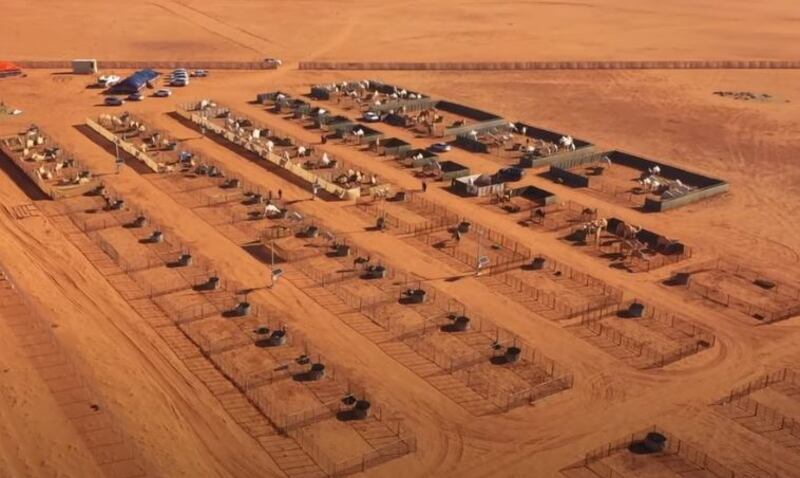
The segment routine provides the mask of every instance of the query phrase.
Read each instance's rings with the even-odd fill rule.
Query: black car
[[[500,178],[505,182],[512,182],[521,180],[524,176],[526,172],[525,169],[517,167],[511,167],[500,169],[495,175]]]

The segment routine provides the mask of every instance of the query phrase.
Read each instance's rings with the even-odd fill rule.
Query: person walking
[[[422,189],[423,193],[427,191],[427,183],[424,181],[422,181]]]
[[[279,198],[277,199],[282,200],[282,189],[280,189],[277,191],[278,197]]]

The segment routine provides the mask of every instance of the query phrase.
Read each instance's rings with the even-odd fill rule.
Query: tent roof
[[[4,61],[0,60],[0,71],[17,71],[22,69],[17,65],[13,63],[8,61]]]

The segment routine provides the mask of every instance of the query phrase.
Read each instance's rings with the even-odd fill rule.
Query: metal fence
[[[467,70],[613,70],[624,69],[628,70],[647,69],[800,69],[800,61],[745,60],[741,61],[735,60],[700,61],[686,60],[688,61],[533,61],[511,62],[346,62],[300,61],[299,70],[454,70],[458,71]]]
[[[618,312],[626,309],[632,302],[639,302],[635,300],[621,304],[613,305],[588,311],[580,315],[580,320],[577,326],[584,328],[598,337],[602,337],[616,346],[626,348],[634,354],[635,362],[639,368],[659,368],[678,361],[692,355],[711,348],[716,344],[716,336],[708,330],[698,326],[691,322],[671,314],[662,312],[649,305],[645,306],[644,315],[635,322],[645,327],[650,326],[662,327],[674,331],[682,337],[678,339],[665,335],[665,338],[675,345],[665,351],[631,337],[624,332],[612,326],[601,322],[606,318],[617,316]]]
[[[793,317],[800,314],[800,289],[789,284],[774,282],[774,287],[767,292],[776,296],[772,307],[760,305],[720,290],[716,285],[707,285],[690,276],[687,286],[689,290],[710,301],[726,307],[738,310],[751,317],[757,318],[764,323],[773,323]],[[717,260],[693,267],[694,270],[715,270],[744,280],[753,283],[758,279],[766,279],[760,273],[723,259]]]
[[[649,428],[632,434],[586,453],[584,459],[566,469],[576,469],[585,468],[601,478],[623,478],[629,475],[604,463],[603,460],[613,455],[626,452],[633,445],[644,440],[648,433],[655,432],[666,436],[666,447],[664,451],[651,456],[655,459],[664,456],[679,458],[687,463],[707,472],[711,475],[718,478],[734,478],[735,474],[732,470],[708,455],[696,445],[682,440],[656,425]]]
[[[54,333],[52,325],[42,312],[40,306],[20,288],[16,284],[6,271],[0,269],[0,317],[9,329],[19,340],[21,350],[53,395],[54,402],[72,425],[105,476],[112,477],[138,478],[156,476],[155,471],[143,458],[135,443],[125,432],[112,412],[114,407],[105,406],[103,396],[80,370],[84,367],[77,363]]]
[[[148,60],[144,61],[126,60],[98,60],[97,65],[98,69],[112,70],[117,69],[174,69],[178,68],[195,69],[238,70],[262,70],[277,69],[279,65],[275,62],[253,61],[230,61],[196,60],[183,61],[177,60]],[[14,60],[21,68],[36,69],[72,69],[72,61],[62,60]]]

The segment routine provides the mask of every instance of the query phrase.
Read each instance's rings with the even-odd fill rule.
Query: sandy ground
[[[548,233],[520,227],[507,215],[459,199],[436,184],[427,192],[428,198],[611,284],[666,311],[674,311],[714,332],[716,347],[661,369],[638,370],[474,278],[446,281],[460,268],[391,234],[363,231],[370,218],[338,203],[303,201],[301,207],[350,237],[354,243],[390,258],[531,343],[575,374],[575,387],[534,405],[476,418],[311,298],[305,284],[287,281],[273,291],[259,290],[254,298],[279,308],[321,351],[407,420],[420,442],[416,453],[369,470],[368,476],[555,476],[590,450],[656,423],[735,470],[768,470],[754,476],[799,476],[799,455],[715,412],[709,404],[737,386],[775,369],[798,366],[800,335],[796,319],[757,327],[734,312],[677,294],[660,283],[675,270],[721,256],[783,280],[792,280],[800,261],[798,173],[793,162],[800,152],[800,73],[789,71],[428,73],[357,73],[481,107],[505,116],[722,177],[731,183],[730,194],[664,214],[645,214],[529,174],[522,184],[533,184],[686,242],[696,253],[690,262],[636,275],[613,269]],[[105,2],[81,2],[53,9],[41,3],[0,2],[15,19],[0,36],[1,57],[25,59],[83,56],[141,59],[251,59],[270,54],[291,59],[432,60],[754,58],[791,59],[798,18],[788,13],[792,3],[704,2],[626,2],[559,3],[555,2],[503,3],[423,2],[394,7],[354,3],[280,2],[280,16],[296,20],[270,24],[270,14],[253,2],[232,2],[223,6],[158,0],[121,12]],[[0,175],[0,265],[41,308],[64,346],[127,442],[135,446],[153,476],[281,477],[280,467],[240,425],[174,347],[157,334],[46,216],[15,219],[12,208],[32,202],[7,174]],[[4,329],[0,343],[0,477],[103,476],[90,448],[58,408],[19,340]],[[265,73],[215,72],[166,100],[151,98],[125,107],[267,190],[281,188],[288,199],[307,199],[309,194],[167,116],[180,101],[211,97],[263,122],[315,143],[319,135],[248,104],[258,92],[280,89],[303,94],[312,83],[353,78],[348,74],[298,72],[289,68]],[[0,80],[0,100],[25,112],[21,117],[0,117],[0,133],[9,134],[36,123],[100,174],[113,172],[113,157],[78,129],[86,117],[108,112],[97,90],[85,88],[90,78],[33,70],[28,77]],[[221,275],[255,288],[267,284],[267,268],[149,178],[127,168],[104,179],[213,261]],[[374,172],[398,187],[417,189],[420,184],[405,171],[351,147],[329,144],[327,149]],[[453,150],[447,156],[480,172],[494,172],[501,164],[490,157]],[[769,92],[773,102],[743,102],[712,95],[717,90]],[[383,124],[380,129],[423,146],[428,142]],[[757,397],[778,404],[795,419],[796,401]],[[75,36],[86,29],[81,18],[97,18],[91,35]],[[403,29],[403,22],[423,13],[429,21]],[[300,40],[333,27],[318,41],[304,46]],[[300,29],[302,13],[318,10],[326,14],[312,15]],[[365,41],[359,36],[374,29],[378,39]],[[46,29],[49,42],[38,41]]]
[[[626,0],[544,1],[475,1],[471,0],[415,1],[390,4],[360,0],[349,1],[289,0],[262,2],[239,0],[214,3],[203,0],[156,0],[128,5],[123,10],[102,0],[41,1],[36,3],[7,0],[1,3],[5,17],[15,19],[4,28],[0,57],[11,59],[49,59],[96,57],[104,59],[177,59],[256,60],[268,55],[288,60],[415,61],[472,61],[577,60],[768,59],[795,60],[799,17],[793,0],[769,0],[755,4],[747,1],[685,0],[666,2]]]

